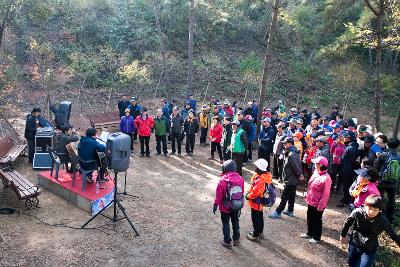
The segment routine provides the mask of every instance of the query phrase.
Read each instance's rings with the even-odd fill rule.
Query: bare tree
[[[399,132],[400,122],[400,106],[397,113],[397,115],[395,125],[393,133],[393,137],[392,135],[393,138],[397,138]]]
[[[261,121],[261,117],[263,109],[265,102],[267,84],[269,77],[269,72],[271,71],[272,51],[273,40],[275,33],[280,4],[279,0],[274,0],[274,4],[273,8],[274,10],[271,23],[269,29],[267,37],[267,43],[265,55],[264,54],[263,73],[261,87],[260,92],[260,96],[258,109],[257,126],[257,137],[260,130]]]
[[[193,92],[193,51],[194,43],[193,39],[194,31],[194,26],[195,6],[195,0],[190,0],[189,15],[189,29],[188,50],[188,80],[187,95],[188,95]]]
[[[156,24],[156,28],[159,39],[160,52],[161,60],[161,68],[162,68],[160,76],[160,80],[164,85],[165,86],[169,86],[169,76],[167,68],[166,52],[165,47],[165,36],[162,30],[160,20],[160,1],[158,0],[153,0],[154,10],[155,20]]]
[[[376,18],[376,28],[375,32],[377,41],[375,48],[376,54],[376,58],[374,64],[374,76],[373,80],[374,90],[374,96],[375,104],[374,102],[375,122],[375,127],[377,131],[380,131],[380,124],[381,102],[381,98],[382,96],[380,83],[380,79],[382,60],[382,42],[383,18],[385,10],[385,0],[379,0],[378,4],[378,8],[373,7],[370,0],[364,0],[369,9],[370,9]]]

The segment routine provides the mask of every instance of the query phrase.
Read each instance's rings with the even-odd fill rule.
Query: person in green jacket
[[[156,141],[156,148],[157,154],[155,155],[161,155],[161,143],[164,156],[167,156],[168,153],[167,148],[167,140],[166,135],[168,131],[169,133],[169,125],[168,120],[164,115],[163,117],[163,113],[161,109],[157,109],[157,115],[155,119],[155,128],[154,126]]]
[[[244,156],[246,151],[245,150],[246,145],[247,147],[248,140],[247,136],[245,132],[240,126],[240,121],[236,120],[232,122],[232,134],[231,141],[230,150],[232,154],[232,158],[235,162],[237,166],[237,171],[242,177],[242,169]]]

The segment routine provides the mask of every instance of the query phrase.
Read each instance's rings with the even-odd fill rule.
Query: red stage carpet
[[[96,183],[86,183],[86,191],[81,191],[82,183],[81,174],[76,173],[75,187],[72,186],[72,179],[73,175],[68,173],[64,170],[60,170],[58,180],[54,179],[55,174],[53,171],[53,177],[50,175],[50,171],[45,171],[38,174],[38,178],[39,184],[48,190],[68,200],[83,209],[93,214],[97,213],[100,209],[111,201],[113,197],[113,193],[114,183],[111,177],[107,177],[109,181],[101,184],[100,192],[96,194]],[[96,171],[93,175],[94,182],[96,178]]]

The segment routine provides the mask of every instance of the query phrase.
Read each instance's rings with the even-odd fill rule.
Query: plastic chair
[[[97,170],[97,160],[92,160],[86,161],[81,158],[79,158],[79,162],[82,172],[82,191],[86,191],[86,180],[87,174],[88,174]],[[92,165],[93,163],[94,168],[86,168],[89,164],[89,166]],[[74,185],[74,181],[73,179],[73,183]]]

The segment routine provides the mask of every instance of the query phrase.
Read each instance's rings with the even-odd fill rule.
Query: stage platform
[[[72,186],[72,179],[73,175],[68,173],[64,170],[60,170],[58,180],[53,179],[55,175],[53,171],[53,178],[50,174],[50,171],[45,171],[38,174],[38,179],[39,185],[67,200],[93,215],[100,211],[105,206],[110,203],[114,195],[114,184],[111,177],[106,177],[110,180],[106,183],[102,183],[101,189],[96,194],[96,183],[86,183],[86,191],[81,190],[82,183],[81,174],[76,173],[75,187]],[[96,175],[95,171],[93,174],[93,179],[95,182]]]

